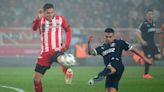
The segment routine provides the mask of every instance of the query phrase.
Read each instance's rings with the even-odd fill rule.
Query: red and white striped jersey
[[[46,52],[48,52],[52,50],[59,51],[61,51],[63,47],[62,46],[62,35],[63,29],[65,30],[66,34],[66,39],[65,48],[69,48],[71,37],[71,33],[72,33],[70,28],[68,24],[63,16],[53,16],[55,17],[51,20],[47,20],[46,18],[42,18],[39,20],[36,19],[33,24],[32,27],[32,28],[34,31],[38,29],[39,29],[39,30],[41,34],[41,39],[42,43],[41,48],[41,53]]]

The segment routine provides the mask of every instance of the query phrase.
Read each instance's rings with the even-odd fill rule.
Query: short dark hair
[[[54,8],[53,4],[49,3],[46,3],[43,7],[44,12],[45,10],[50,8]]]
[[[105,31],[107,33],[114,33],[114,30],[111,28],[106,28]]]
[[[151,12],[153,12],[153,9],[150,9],[146,10],[146,13]]]

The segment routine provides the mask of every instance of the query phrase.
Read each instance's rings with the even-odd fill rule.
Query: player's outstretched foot
[[[88,81],[88,85],[94,85],[95,83],[104,79],[104,76],[100,75],[99,75],[97,76],[96,76]]]
[[[91,79],[88,81],[88,85],[94,85],[95,84],[94,79]]]
[[[153,78],[152,75],[148,74],[144,74],[143,77],[145,79],[152,79]]]
[[[65,84],[71,84],[72,82],[73,72],[71,68],[69,68],[68,70],[67,68],[65,79]]]

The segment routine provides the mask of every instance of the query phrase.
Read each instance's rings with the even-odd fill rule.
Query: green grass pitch
[[[61,71],[61,67],[51,67],[51,69],[47,71],[47,72],[43,78],[43,81],[42,81],[44,88],[44,92],[105,92],[104,89],[104,81],[102,81],[93,86],[88,86],[87,83],[88,80],[99,72],[103,67],[75,67],[73,68],[74,72],[73,81],[71,85],[65,85],[64,83],[64,79],[63,74]],[[143,71],[143,67],[126,67],[122,79],[121,79],[118,92],[164,92],[164,67],[157,67],[157,66],[151,68],[151,72],[154,76],[154,78],[152,79],[143,79],[142,77]],[[0,85],[10,86],[18,88],[25,90],[25,92],[34,92],[32,77],[33,77],[33,68],[29,67],[24,67],[26,68],[20,67],[1,67],[0,70]],[[0,88],[0,92],[16,92],[13,90],[1,87]]]

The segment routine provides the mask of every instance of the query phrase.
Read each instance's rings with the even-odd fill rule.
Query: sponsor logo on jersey
[[[110,53],[115,52],[115,48],[112,48],[108,49],[102,52],[103,57],[104,56]]]
[[[155,32],[155,28],[150,28],[149,27],[148,32]]]

